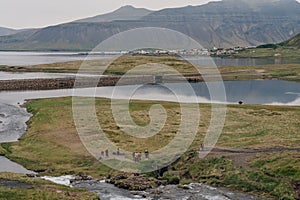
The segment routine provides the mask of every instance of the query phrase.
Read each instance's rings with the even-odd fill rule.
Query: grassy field
[[[238,67],[240,66],[234,67],[235,66],[229,67],[219,67],[219,69],[223,77],[225,80],[227,76],[236,78],[233,80],[242,80],[263,79],[273,79],[291,81],[295,81],[299,82],[300,80],[300,65],[298,64],[283,64],[281,65],[266,65],[250,67],[244,67],[246,66]]]
[[[262,58],[275,57],[276,54],[280,54],[279,58],[286,58],[295,59],[299,59],[300,51],[300,49],[299,48],[289,47],[280,47],[275,49],[271,48],[261,48],[249,49],[238,52],[240,53],[234,56],[236,57],[249,58]]]
[[[285,199],[295,199],[299,193],[297,186],[300,182],[300,151],[265,152],[248,154],[244,153],[212,152],[206,159],[199,159],[198,152],[200,144],[203,139],[209,124],[211,112],[211,105],[200,104],[201,119],[197,136],[189,149],[178,162],[170,166],[168,171],[163,175],[163,179],[169,180],[179,179],[181,183],[185,183],[197,181],[219,186],[223,186],[255,194]],[[72,116],[72,103],[71,98],[32,100],[26,108],[35,115],[30,121],[27,133],[17,143],[1,144],[3,153],[10,159],[19,163],[31,170],[39,171],[42,175],[87,174],[99,179],[114,171],[100,163],[89,154],[80,141],[75,128]],[[265,106],[247,105],[229,105],[227,113],[225,127],[216,147],[222,149],[250,149],[263,150],[275,148],[299,148],[300,138],[299,132],[300,128],[300,107]],[[175,135],[180,123],[180,111],[178,103],[143,101],[131,101],[130,106],[131,115],[136,123],[140,125],[146,125],[149,121],[148,109],[154,104],[159,103],[166,109],[168,116],[165,127],[155,136],[145,139],[139,139],[123,134],[119,127],[114,122],[110,107],[110,99],[96,99],[96,106],[97,115],[100,123],[107,136],[112,141],[121,148],[130,151],[144,151],[147,146],[150,152],[167,144]]]
[[[68,187],[54,184],[50,182],[38,179],[29,178],[25,175],[20,175],[9,173],[0,173],[0,182],[3,181],[3,182],[10,181],[10,186],[8,187],[0,184],[0,200],[7,200],[11,199],[18,200],[31,199],[35,200],[46,199],[44,200],[51,199],[71,200],[78,199],[89,200],[93,199],[95,200],[99,198],[95,194],[79,189],[72,189]]]
[[[107,75],[117,75],[125,73],[136,66],[145,65],[147,66],[148,63],[155,63],[167,65],[173,67],[179,71],[179,72],[183,72],[187,73],[196,72],[196,70],[192,68],[190,63],[180,60],[176,57],[164,56],[122,56],[115,59],[108,59],[80,61],[64,62],[49,64],[35,65],[22,67],[20,66],[1,66],[1,70],[6,71],[15,71],[48,72],[72,72],[76,73],[81,67],[84,71],[88,72],[92,72],[96,71],[101,72]],[[148,65],[149,69],[152,66]],[[152,71],[150,69],[148,72]],[[164,72],[167,73],[168,71]]]
[[[162,74],[175,73],[166,69],[162,70],[158,70],[154,67],[153,63],[170,66],[182,74],[193,73],[197,73],[197,71],[190,63],[178,59],[178,58],[166,56],[122,56],[113,62],[111,60],[105,59],[101,60],[85,61],[84,64],[80,61],[39,65],[22,67],[6,66],[1,66],[1,71],[26,72],[71,72],[76,73],[82,64],[84,67],[84,71],[92,73],[92,72],[99,71],[107,75],[122,75],[137,66],[143,66],[143,69],[139,71],[135,71],[135,74],[154,74],[158,73]],[[219,67],[219,70],[225,80],[242,80],[265,79],[276,79],[294,81],[300,81],[300,64],[283,64],[281,65],[264,65],[252,67],[243,66],[237,67],[231,66]],[[215,74],[215,71],[210,69],[212,67],[198,66],[201,73],[208,76]],[[104,68],[108,65],[107,69]]]

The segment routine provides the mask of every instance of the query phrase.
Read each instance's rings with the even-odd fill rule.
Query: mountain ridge
[[[25,34],[17,34],[6,37],[0,37],[0,50],[91,50],[99,43],[115,34],[135,28],[148,27],[158,27],[167,28],[181,32],[191,37],[196,40],[203,46],[208,48],[213,47],[252,46],[269,43],[278,43],[288,39],[300,32],[300,3],[294,0],[263,0],[257,1],[255,8],[244,0],[222,0],[224,1],[211,2],[207,4],[198,6],[190,6],[179,8],[170,8],[152,12],[138,19],[118,19],[114,18],[113,21],[91,22],[89,17],[87,22],[80,22],[76,21],[69,23],[52,26],[41,29]],[[131,7],[124,7],[128,9]]]
[[[12,29],[10,28],[0,27],[0,36],[4,36],[13,34],[18,32],[18,30]]]
[[[110,13],[99,15],[93,17],[89,17],[87,18],[74,21],[72,22],[79,23],[77,22],[82,23],[86,22],[90,23],[105,22],[110,22],[118,20],[137,20],[153,12],[153,11],[143,8],[136,8],[130,5],[126,5]]]

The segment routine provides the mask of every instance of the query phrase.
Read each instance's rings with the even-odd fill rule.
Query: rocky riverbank
[[[137,199],[142,200],[168,200],[172,199],[197,200],[209,200],[213,199],[224,200],[242,200],[246,199],[253,200],[266,200],[265,198],[261,198],[242,193],[234,192],[228,190],[223,188],[217,188],[209,186],[204,184],[198,183],[193,183],[186,185],[168,185],[162,184],[158,187],[154,187],[150,184],[156,181],[152,179],[148,179],[143,175],[140,176],[136,175],[132,175],[127,178],[123,177],[128,175],[120,174],[117,176],[111,177],[110,181],[115,183],[119,186],[130,188],[134,188],[137,190],[128,190],[117,187],[104,181],[96,180],[73,180],[71,186],[73,187],[86,189],[95,193],[103,200],[120,199],[133,200]],[[140,183],[143,190],[144,191],[138,190],[138,183]],[[120,185],[120,181],[124,183]],[[144,180],[146,182],[140,182]],[[113,179],[115,180],[111,181]]]
[[[111,175],[107,177],[106,182],[114,185],[119,188],[130,190],[133,190],[144,191],[148,189],[152,189],[162,185],[167,185],[167,181],[165,180],[159,180],[155,178],[149,177],[143,174],[133,174],[123,173],[119,173],[115,175]]]

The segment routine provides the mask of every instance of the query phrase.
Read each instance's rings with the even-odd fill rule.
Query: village
[[[126,52],[126,54],[135,55],[156,55],[154,56],[161,55],[172,55],[191,56],[227,56],[239,54],[239,52],[248,49],[256,48],[257,47],[252,47],[248,46],[250,47],[241,47],[223,48],[219,48],[215,47],[211,49],[205,49],[207,48],[199,49],[192,49],[172,50],[166,50],[148,49],[144,49]]]

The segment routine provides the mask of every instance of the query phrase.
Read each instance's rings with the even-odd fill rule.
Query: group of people
[[[132,153],[133,159],[136,162],[140,162],[142,159],[142,153],[140,152],[134,152]],[[109,150],[107,149],[105,150],[101,150],[101,157],[99,159],[101,160],[106,157],[107,159],[109,156]],[[119,147],[116,152],[112,152],[113,155],[122,156],[126,155],[124,154],[126,153],[121,153]],[[148,150],[145,150],[144,154],[145,156],[145,160],[149,160],[149,156],[150,154]]]
[[[140,152],[134,152],[132,153],[133,159],[135,162],[140,162],[142,159],[142,153]],[[144,153],[145,155],[145,159],[148,160],[149,160],[149,151],[147,150],[146,149]]]
[[[109,157],[109,151],[107,148],[105,151],[101,151],[101,157],[99,158],[100,160],[105,157]]]

